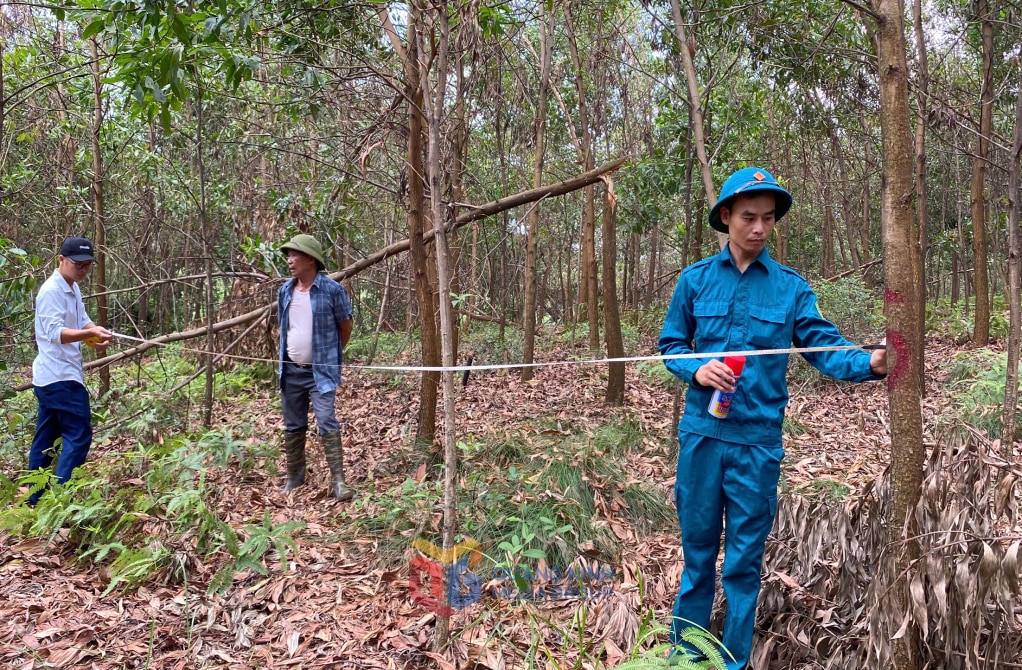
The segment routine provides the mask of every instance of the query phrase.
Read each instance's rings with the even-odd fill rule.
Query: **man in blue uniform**
[[[715,589],[716,565],[722,532],[725,551],[721,579],[726,601],[725,621],[721,639],[729,653],[728,670],[739,670],[749,666],[765,543],[775,516],[782,449],[782,422],[788,399],[786,376],[788,354],[749,356],[739,384],[721,356],[665,360],[668,370],[688,383],[684,414],[678,429],[680,443],[675,492],[685,566],[672,617],[672,643],[680,644],[682,630],[695,624],[708,629]],[[738,170],[723,184],[719,200],[710,212],[711,227],[730,236],[723,252],[687,267],[678,281],[658,344],[663,355],[696,353],[850,345],[819,312],[815,294],[801,275],[771,259],[765,245],[774,225],[791,207],[792,197],[765,169],[752,167]],[[887,373],[886,349],[872,352],[849,350],[803,354],[808,363],[834,378],[857,382],[880,379]],[[735,392],[728,417],[720,419],[707,412],[713,391]]]
[[[279,349],[279,367],[284,425],[284,446],[287,468],[287,480],[282,492],[287,493],[304,484],[306,473],[306,441],[310,401],[331,475],[328,494],[341,501],[351,500],[354,494],[345,482],[340,424],[337,420],[334,406],[336,389],[340,385],[343,351],[352,333],[352,311],[350,299],[345,288],[322,273],[325,268],[325,257],[319,241],[310,235],[299,234],[282,246],[292,278],[278,291]]]

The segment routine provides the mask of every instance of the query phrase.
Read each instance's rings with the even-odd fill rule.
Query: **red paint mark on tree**
[[[887,378],[888,387],[892,388],[897,386],[907,371],[910,359],[908,345],[904,337],[898,332],[888,332],[887,337],[888,352],[893,349],[895,356],[895,362],[894,366],[890,371]]]
[[[886,289],[884,293],[885,303],[890,304],[903,304],[904,300],[901,295],[897,292],[890,289]]]

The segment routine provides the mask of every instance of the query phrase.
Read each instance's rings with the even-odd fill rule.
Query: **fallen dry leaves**
[[[286,574],[276,560],[267,561],[271,575],[240,574],[227,597],[206,597],[206,583],[216,567],[195,562],[187,584],[151,584],[132,592],[100,597],[107,582],[102,567],[76,563],[58,538],[52,543],[0,536],[0,668],[166,669],[203,668],[422,668],[494,670],[523,667],[522,653],[540,638],[555,654],[566,648],[557,629],[568,627],[581,606],[586,608],[591,655],[611,665],[623,657],[633,642],[643,609],[653,607],[662,619],[670,610],[679,582],[681,554],[676,533],[641,537],[618,513],[621,497],[611,490],[597,495],[599,512],[623,548],[613,597],[598,602],[546,601],[520,606],[488,598],[452,616],[453,643],[443,652],[433,648],[436,617],[408,599],[407,568],[387,565],[376,540],[352,531],[362,515],[373,514],[375,507],[337,504],[324,496],[327,471],[317,444],[311,444],[309,482],[289,500],[278,493],[279,477],[260,471],[242,476],[232,471],[211,471],[208,478],[220,494],[216,501],[219,516],[238,528],[259,518],[267,508],[276,520],[297,519],[306,523]],[[602,403],[605,370],[594,366],[564,366],[538,369],[535,381],[524,383],[512,372],[475,372],[467,387],[458,389],[459,439],[588,430],[626,416],[643,427],[642,449],[628,455],[630,477],[648,482],[673,502],[674,464],[667,459],[674,436],[671,392],[629,366],[626,408],[608,408]],[[806,431],[787,440],[786,484],[792,491],[824,479],[858,490],[887,466],[886,392],[883,384],[847,385],[825,382],[811,393],[793,396],[789,413]],[[360,493],[391,490],[410,477],[420,482],[427,474],[408,447],[417,414],[417,378],[399,382],[351,369],[338,396],[339,415],[347,422],[344,444],[349,479]],[[222,426],[246,421],[268,442],[276,441],[280,418],[274,398],[265,397],[238,407],[225,403],[217,411]],[[780,580],[795,597],[814,597],[786,574],[773,573],[767,579]],[[940,386],[931,380],[927,411],[939,412]],[[93,459],[119,446],[116,440],[94,450]],[[930,349],[932,360],[945,360],[950,352]],[[832,605],[821,601],[817,606],[824,621]],[[547,660],[537,658],[538,667],[553,667]],[[563,359],[570,351],[549,355]]]

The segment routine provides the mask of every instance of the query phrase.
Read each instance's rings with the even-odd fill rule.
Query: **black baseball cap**
[[[93,246],[89,240],[79,237],[72,237],[67,239],[62,243],[59,254],[65,258],[75,262],[94,261]]]

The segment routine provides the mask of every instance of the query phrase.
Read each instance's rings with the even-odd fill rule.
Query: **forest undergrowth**
[[[219,376],[214,430],[201,431],[188,393],[167,400],[157,390],[186,375],[190,362],[169,351],[144,367],[121,367],[115,393],[97,403],[97,442],[81,478],[46,495],[35,511],[17,503],[26,489],[17,487],[32,420],[28,397],[9,404],[8,421],[16,426],[1,448],[0,586],[3,590],[0,663],[5,667],[182,668],[598,668],[638,659],[640,668],[656,666],[682,566],[672,499],[676,442],[672,421],[674,383],[658,364],[629,365],[625,408],[605,407],[605,370],[587,365],[542,368],[530,383],[508,372],[476,372],[458,392],[459,540],[479,543],[469,564],[480,598],[451,614],[452,643],[446,649],[434,648],[435,613],[410,598],[410,565],[421,553],[412,543],[440,543],[442,466],[438,451],[414,446],[418,377],[349,368],[337,402],[355,502],[340,505],[325,496],[328,473],[318,444],[311,442],[309,482],[289,498],[280,494],[279,415],[270,374],[256,365]],[[885,386],[827,382],[803,366],[793,365],[778,522],[767,553],[756,656],[758,668],[856,668],[881,654],[871,630],[893,636],[908,617],[925,632],[922,649],[944,667],[977,667],[983,660],[1019,658],[1017,469],[999,461],[982,424],[996,401],[989,392],[991,350],[959,354],[957,345],[934,341],[928,349],[928,394],[924,400],[930,460],[920,524],[931,529],[911,590],[922,594],[909,613],[891,613],[876,575],[884,545],[885,468],[889,458]],[[546,358],[585,358],[568,340]]]

